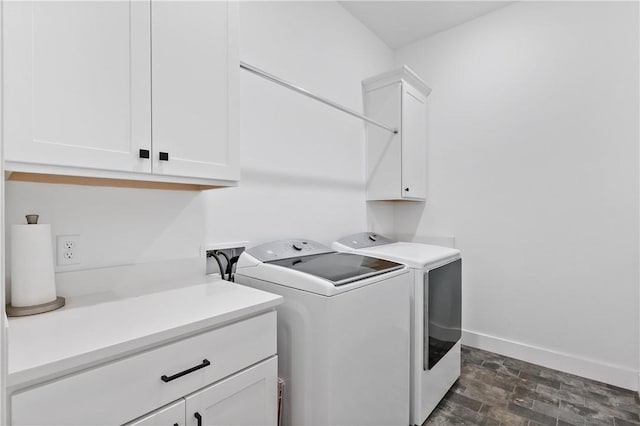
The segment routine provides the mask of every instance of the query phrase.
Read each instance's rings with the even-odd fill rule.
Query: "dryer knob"
[[[293,243],[292,247],[297,251],[301,251],[302,249],[301,245],[300,245],[297,243]]]

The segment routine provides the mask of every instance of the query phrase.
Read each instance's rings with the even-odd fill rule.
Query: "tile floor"
[[[460,378],[427,420],[423,426],[440,425],[523,425],[527,426],[546,425],[564,426],[569,425],[579,425],[640,426],[640,405],[635,392],[630,391],[492,353],[468,347],[462,347],[462,373]]]

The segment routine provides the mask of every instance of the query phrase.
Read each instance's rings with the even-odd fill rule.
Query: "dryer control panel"
[[[370,247],[389,244],[397,242],[381,235],[371,232],[363,232],[341,238],[337,242],[345,246],[355,249],[365,248]]]
[[[332,249],[312,240],[300,239],[291,239],[272,242],[264,244],[248,249],[247,253],[259,260],[265,262],[281,259],[285,259],[334,252]]]

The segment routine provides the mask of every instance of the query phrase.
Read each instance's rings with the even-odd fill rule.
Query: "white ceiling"
[[[424,1],[340,1],[340,4],[372,31],[390,47],[396,49],[436,33],[447,29],[513,3],[509,1]]]

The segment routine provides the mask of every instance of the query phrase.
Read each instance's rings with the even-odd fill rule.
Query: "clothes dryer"
[[[410,401],[410,425],[421,425],[460,376],[461,364],[461,254],[457,249],[417,243],[397,242],[380,235],[365,232],[345,237],[333,243],[332,248],[342,252],[358,253],[405,264],[410,268],[411,292],[411,341],[410,380],[411,384]]]

